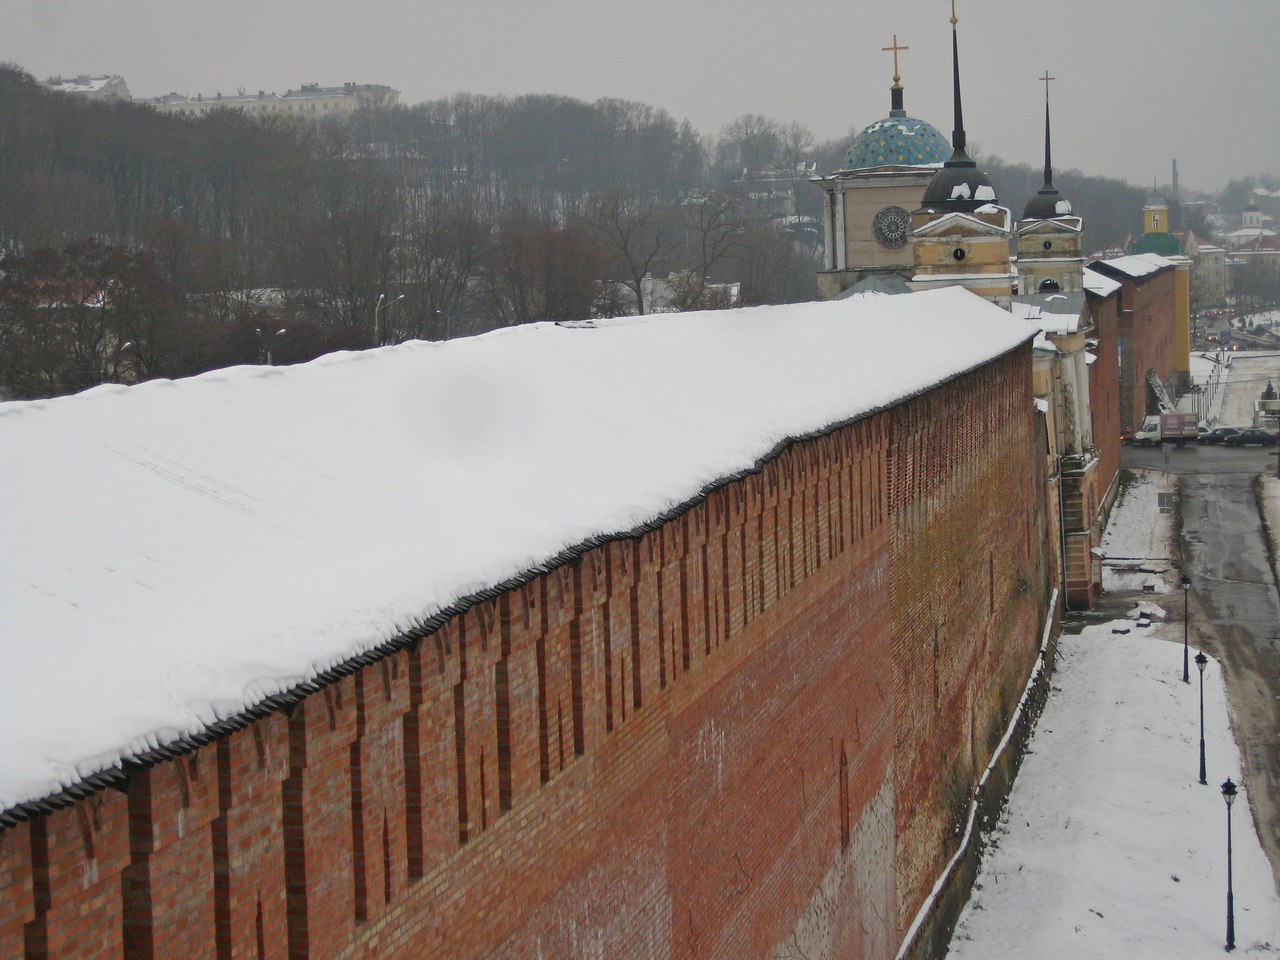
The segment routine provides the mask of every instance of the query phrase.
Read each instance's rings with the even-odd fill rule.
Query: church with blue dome
[[[894,71],[889,114],[865,127],[848,146],[843,169],[812,181],[823,189],[824,265],[818,276],[819,296],[831,299],[868,278],[896,274],[906,281],[912,276],[911,213],[918,208],[929,182],[951,155],[951,142],[934,125],[906,114],[897,54],[910,48],[899,45],[895,34],[893,45],[883,49],[894,56]]]

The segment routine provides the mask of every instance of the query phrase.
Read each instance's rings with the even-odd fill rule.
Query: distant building
[[[1114,296],[1118,321],[1118,359],[1120,386],[1119,406],[1121,427],[1136,427],[1148,416],[1172,407],[1170,393],[1175,393],[1183,371],[1180,347],[1183,342],[1177,329],[1178,265],[1171,259],[1148,253],[1096,261],[1088,265],[1089,292],[1103,293],[1103,278],[1119,284],[1119,290],[1110,289],[1103,295]]]
[[[1191,275],[1191,301],[1193,315],[1225,304],[1227,291],[1227,251],[1204,240],[1191,231],[1177,235],[1185,253],[1194,263]]]
[[[1176,266],[1174,321],[1175,325],[1177,375],[1172,387],[1179,393],[1185,392],[1191,386],[1189,356],[1190,346],[1191,276],[1194,263],[1186,254],[1182,242],[1171,232],[1169,204],[1159,193],[1151,193],[1143,208],[1144,231],[1129,244],[1128,251],[1129,256],[1153,255],[1164,258]]]
[[[41,86],[54,91],[95,100],[107,100],[118,99],[127,101],[131,99],[130,93],[124,78],[118,75],[90,76],[82,74],[74,77],[52,76],[41,82]]]
[[[1280,190],[1269,190],[1263,187],[1255,187],[1253,191],[1250,204],[1246,209],[1252,208],[1264,214],[1267,220],[1280,216]]]
[[[1224,237],[1228,251],[1234,251],[1242,249],[1255,249],[1261,245],[1270,243],[1275,241],[1277,236],[1276,232],[1266,227],[1258,226],[1247,226],[1228,234]]]
[[[1132,255],[1151,253],[1164,257],[1179,257],[1184,255],[1184,249],[1178,237],[1171,232],[1171,220],[1169,206],[1165,199],[1159,193],[1153,193],[1147,198],[1143,209],[1144,231],[1129,244],[1128,253]]]
[[[191,96],[173,93],[153,98],[139,98],[135,101],[167,113],[197,116],[219,109],[239,110],[254,116],[277,115],[314,120],[347,115],[357,110],[393,106],[399,102],[399,91],[384,85],[345,83],[339,87],[323,87],[315,83],[307,83],[298,90],[290,90],[282,95],[259,90],[256,95],[247,95],[242,92],[230,97],[219,93],[206,99],[202,94]]]

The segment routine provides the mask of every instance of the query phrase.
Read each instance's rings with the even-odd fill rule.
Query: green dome
[[[1162,256],[1183,256],[1184,252],[1181,242],[1172,233],[1144,233],[1131,243],[1128,250],[1129,254],[1153,253]]]
[[[946,161],[951,152],[950,143],[934,126],[924,121],[902,115],[888,117],[871,124],[855,137],[846,154],[844,169],[852,170],[891,165],[905,165],[918,166],[940,164]]]

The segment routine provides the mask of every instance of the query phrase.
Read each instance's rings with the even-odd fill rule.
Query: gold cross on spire
[[[951,14],[950,22],[952,25],[954,30],[958,22],[956,14],[955,0],[951,0],[952,16]]]
[[[898,58],[898,52],[911,49],[906,46],[899,46],[895,33],[893,36],[893,46],[882,48],[882,52],[887,52],[892,51],[894,62],[894,72],[893,79],[895,87],[900,85],[900,80]]]
[[[1046,101],[1047,103],[1049,99],[1049,82],[1056,79],[1050,75],[1046,69],[1044,76],[1038,79],[1045,83]]]

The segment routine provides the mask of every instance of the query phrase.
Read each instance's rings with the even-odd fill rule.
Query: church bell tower
[[[951,156],[929,181],[920,206],[912,215],[913,289],[929,289],[940,286],[960,285],[1006,309],[1010,307],[1015,276],[1010,263],[1009,245],[1012,235],[1011,211],[1001,206],[991,180],[966,153],[967,140],[963,123],[958,56],[957,18],[952,0],[954,125]]]
[[[1041,81],[1045,83],[1045,153],[1043,185],[1037,194],[1029,200],[1017,225],[1017,259],[1016,264],[1020,294],[1028,294],[1081,291],[1083,282],[1082,219],[1073,215],[1071,203],[1059,193],[1052,180],[1051,140],[1049,98],[1049,82],[1054,79],[1046,72]]]

